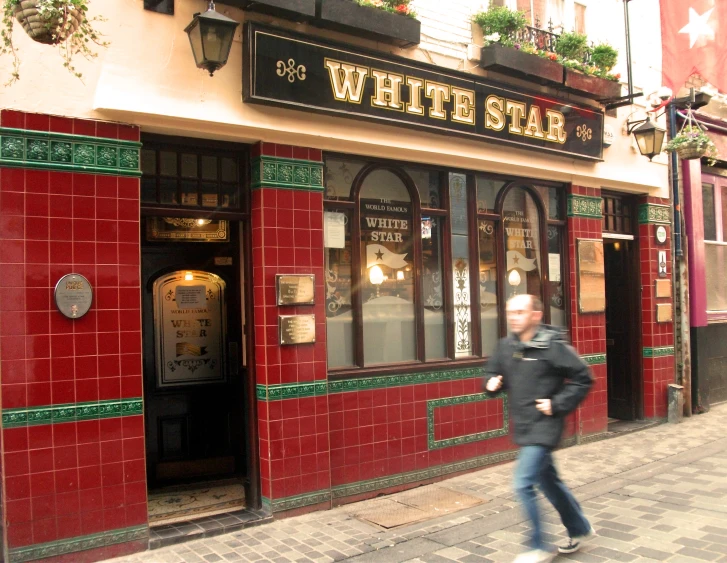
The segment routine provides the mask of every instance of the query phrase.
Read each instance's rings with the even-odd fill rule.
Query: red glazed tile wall
[[[139,248],[139,179],[68,172],[0,168],[0,333],[0,357],[2,409],[142,397]],[[3,500],[8,549],[145,524],[147,519],[143,416],[133,416],[3,429],[3,470],[6,496]],[[139,141],[139,133],[136,127],[3,110],[0,116],[0,126]],[[61,316],[53,302],[53,289],[60,276],[73,272],[86,276],[94,288],[94,303],[88,315],[73,321]],[[96,559],[109,556],[123,548],[97,550]]]
[[[331,438],[331,474],[333,487],[410,472],[426,470],[450,463],[509,450],[515,448],[508,435],[439,449],[430,449],[428,442],[427,402],[432,400],[481,393],[482,378],[477,378],[330,394],[329,399]],[[437,440],[503,427],[502,401],[494,399],[465,405],[436,407],[434,411],[434,435]],[[485,413],[483,417],[470,417],[470,409],[477,413]],[[509,420],[504,423],[509,429]]]
[[[655,280],[660,279],[658,273],[658,251],[666,251],[667,279],[672,279],[671,244],[671,237],[667,236],[667,242],[661,245],[656,242],[656,225],[652,223],[639,224],[640,260],[642,284],[642,335],[644,348],[652,348],[673,347],[675,342],[673,326],[673,322],[656,323],[656,307],[658,303],[673,304],[672,298],[655,298]],[[675,369],[673,354],[651,358],[643,357],[644,381],[644,415],[648,418],[665,418],[667,414],[667,385],[675,381]],[[669,199],[647,197],[640,199],[639,204],[647,204],[669,205]],[[667,226],[667,233],[671,234],[671,226]]]
[[[576,265],[576,239],[602,239],[602,223],[600,219],[581,217],[568,217],[568,246],[571,325],[571,336],[573,345],[581,355],[606,354],[606,322],[604,313],[592,314],[580,314],[578,307]],[[604,432],[607,428],[608,416],[606,366],[605,363],[591,366],[594,382],[592,389],[575,414],[573,423],[582,435]],[[600,189],[571,186],[570,194],[592,197],[601,197]]]
[[[292,384],[326,380],[325,309],[323,235],[323,195],[319,192],[264,187],[252,191],[252,245],[255,339],[255,371],[258,385]],[[258,402],[258,418],[260,437],[261,477],[262,497],[273,500],[330,489],[328,417],[328,400],[326,396],[317,396]],[[315,274],[316,305],[312,306],[277,306],[275,274]],[[278,336],[278,316],[297,314],[316,314],[316,343],[291,346],[280,346]],[[265,143],[260,143],[253,148],[251,158],[266,156],[322,162],[322,153],[318,150]]]

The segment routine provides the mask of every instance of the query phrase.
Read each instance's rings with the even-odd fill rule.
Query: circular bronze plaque
[[[72,319],[76,319],[85,315],[89,310],[91,306],[93,298],[93,291],[90,283],[85,277],[79,274],[67,274],[60,279],[56,285],[54,295],[55,302],[58,309],[64,316]]]

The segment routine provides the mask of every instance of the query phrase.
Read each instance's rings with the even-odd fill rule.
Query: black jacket
[[[555,447],[560,440],[563,430],[565,416],[574,410],[585,397],[592,386],[591,370],[567,342],[562,330],[542,324],[538,331],[530,341],[523,343],[513,336],[501,339],[494,354],[485,367],[485,386],[490,376],[503,375],[503,390],[508,392],[510,410],[514,428],[514,442],[519,445],[539,445]],[[546,415],[537,410],[535,400],[550,398],[552,403],[552,416]]]

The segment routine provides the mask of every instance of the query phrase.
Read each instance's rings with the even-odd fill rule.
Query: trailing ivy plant
[[[9,55],[13,57],[13,65],[10,79],[7,84],[11,84],[20,78],[20,62],[18,51],[13,42],[13,32],[16,24],[32,29],[28,34],[36,41],[58,47],[65,68],[82,81],[82,75],[73,64],[73,57],[78,54],[88,59],[96,58],[97,53],[92,50],[92,44],[106,48],[110,43],[102,40],[100,33],[95,30],[92,24],[106,19],[99,16],[88,19],[87,14],[89,0],[0,0],[2,4],[2,25],[0,29],[0,55]],[[39,20],[35,23],[27,16],[36,12]]]
[[[503,6],[490,6],[488,10],[477,13],[473,17],[473,21],[482,28],[486,41],[500,43],[507,46],[513,46],[517,33],[525,29],[528,21],[524,12],[516,10],[512,10]]]
[[[392,13],[396,13],[408,16],[416,19],[416,13],[410,8],[410,0],[355,0],[358,5],[377,8]]]

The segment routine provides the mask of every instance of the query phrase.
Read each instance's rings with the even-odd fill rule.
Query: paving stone
[[[631,553],[659,561],[666,561],[673,555],[670,553],[646,547],[641,546],[631,551]]]
[[[720,554],[712,552],[708,552],[703,550],[690,547],[685,547],[675,552],[678,554],[685,555],[693,558],[698,559],[705,561],[714,561],[720,558]]]

